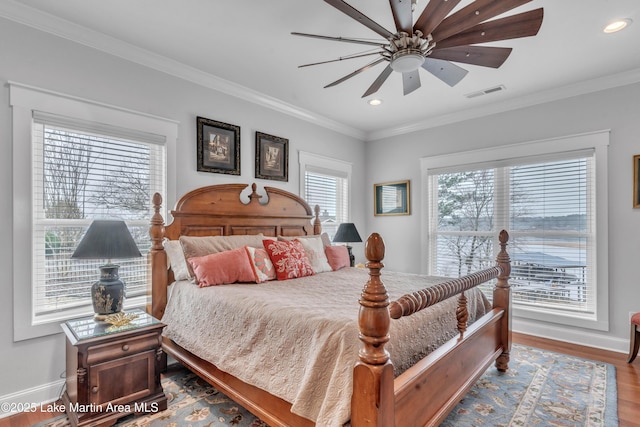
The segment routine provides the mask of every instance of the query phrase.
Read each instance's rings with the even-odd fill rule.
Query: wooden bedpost
[[[313,232],[314,235],[320,235],[322,231],[322,227],[320,218],[320,207],[319,205],[315,205],[314,210]]]
[[[506,250],[509,238],[508,231],[502,230],[499,235],[499,240],[501,249],[497,256],[496,261],[497,265],[501,267],[502,272],[498,277],[496,285],[493,294],[493,307],[505,310],[505,314],[502,319],[501,335],[501,339],[504,351],[496,360],[496,368],[500,371],[506,371],[508,368],[508,364],[510,357],[511,343],[512,339],[511,330],[511,290],[509,280],[511,269],[510,258]]]
[[[162,319],[167,301],[167,289],[168,285],[167,266],[167,256],[164,250],[163,242],[165,231],[164,220],[160,212],[162,201],[162,197],[159,193],[155,193],[152,199],[154,210],[154,214],[151,219],[149,232],[152,244],[149,256],[149,261],[151,265],[151,281],[152,285],[151,294],[151,314],[158,319]]]
[[[380,271],[384,266],[381,261],[384,257],[385,249],[384,242],[379,234],[373,233],[367,240],[365,246],[365,255],[369,261],[366,266],[369,270],[370,279],[365,285],[360,299],[359,322],[359,337],[362,343],[359,353],[359,360],[354,368],[351,423],[353,427],[369,426],[384,427],[394,426],[395,420],[395,407],[393,366],[388,352],[384,347],[389,340],[390,316],[388,307],[389,299],[386,289],[380,278]]]

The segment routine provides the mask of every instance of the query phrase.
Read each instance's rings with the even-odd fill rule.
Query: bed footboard
[[[511,346],[510,315],[510,289],[508,281],[510,273],[510,260],[507,251],[508,233],[503,230],[499,236],[501,249],[497,257],[496,266],[416,292],[404,296],[391,303],[380,277],[385,248],[381,237],[375,233],[366,241],[365,251],[370,272],[370,279],[365,286],[360,301],[359,325],[362,344],[359,354],[359,361],[354,369],[354,388],[352,400],[352,426],[410,426],[439,425],[451,410],[494,360],[499,370],[506,370]],[[391,320],[410,315],[459,294],[456,314],[459,334],[393,380],[393,366],[388,353],[384,347],[389,340],[389,329]],[[493,309],[467,328],[468,312],[464,292],[482,283],[497,278],[493,299]]]

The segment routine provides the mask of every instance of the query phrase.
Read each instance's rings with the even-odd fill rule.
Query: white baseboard
[[[0,397],[0,419],[23,411],[21,410],[34,407],[40,409],[41,405],[50,403],[59,399],[65,383],[64,379],[24,390]]]
[[[629,349],[629,340],[607,336],[600,333],[594,333],[584,330],[564,328],[558,325],[551,326],[526,319],[520,318],[513,318],[512,323],[512,331],[521,333],[559,341],[611,351],[623,353],[627,353]]]

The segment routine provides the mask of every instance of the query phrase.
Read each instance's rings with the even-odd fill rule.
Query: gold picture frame
[[[410,180],[399,181],[376,184],[374,184],[374,216],[410,215]]]
[[[633,158],[633,208],[640,208],[640,155],[634,155]]]

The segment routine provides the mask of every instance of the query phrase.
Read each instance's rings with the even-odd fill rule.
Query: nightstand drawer
[[[151,333],[143,335],[121,339],[102,344],[96,345],[88,347],[87,352],[87,363],[90,365],[109,360],[125,357],[130,354],[134,354],[153,349],[159,348],[161,339],[159,333]]]

